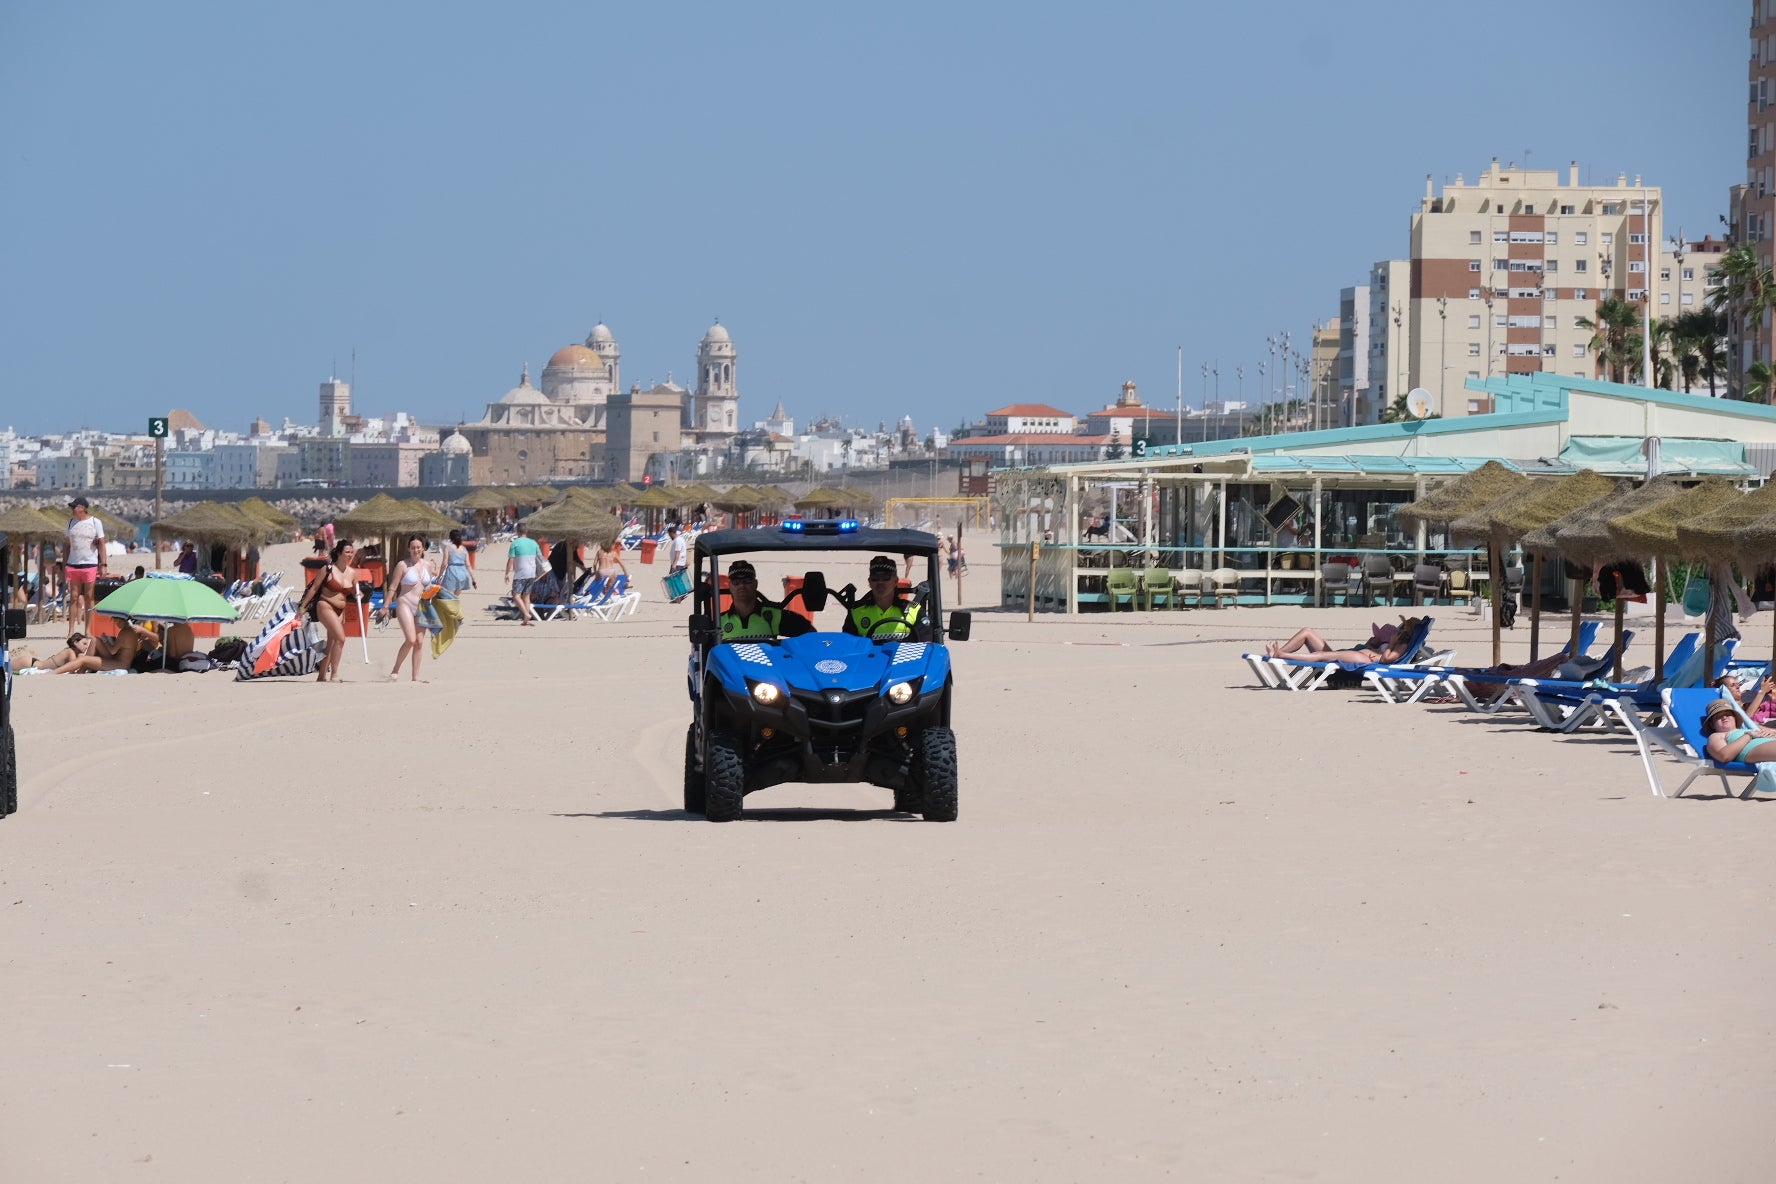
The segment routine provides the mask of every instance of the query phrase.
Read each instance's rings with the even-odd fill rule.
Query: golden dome
[[[570,344],[557,351],[548,362],[548,369],[576,367],[587,367],[603,369],[605,365],[604,359],[594,351],[581,344]]]

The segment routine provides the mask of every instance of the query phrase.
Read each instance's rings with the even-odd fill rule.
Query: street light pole
[[[1641,208],[1643,232],[1643,264],[1646,270],[1642,293],[1643,317],[1643,385],[1650,390],[1655,386],[1652,362],[1652,338],[1651,299],[1655,265],[1652,257],[1651,210],[1648,190],[1643,186]]]
[[[1440,408],[1444,414],[1448,414],[1446,392],[1446,374],[1447,368],[1446,355],[1447,333],[1447,297],[1439,296],[1437,300],[1440,323],[1440,365],[1438,398]]]
[[[1177,349],[1177,416],[1175,438],[1175,444],[1181,446],[1183,442],[1182,435],[1182,349],[1181,344]]]

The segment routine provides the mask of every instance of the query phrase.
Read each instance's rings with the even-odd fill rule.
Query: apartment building
[[[1335,426],[1355,426],[1360,423],[1373,422],[1373,411],[1369,409],[1370,290],[1367,284],[1347,287],[1340,290],[1339,339],[1333,379],[1338,416]]]
[[[1564,184],[1558,170],[1521,168],[1495,160],[1472,184],[1458,176],[1438,194],[1428,177],[1425,196],[1411,223],[1410,292],[1406,317],[1408,382],[1431,392],[1439,414],[1448,417],[1491,411],[1491,397],[1464,389],[1466,380],[1504,374],[1546,372],[1585,377],[1597,375],[1590,330],[1577,321],[1594,317],[1598,300],[1609,296],[1659,307],[1658,246],[1663,241],[1661,191],[1622,174],[1608,185],[1581,185],[1578,164],[1571,164]]]
[[[1369,278],[1368,349],[1368,401],[1359,408],[1358,425],[1380,422],[1380,416],[1411,389],[1408,371],[1409,337],[1407,322],[1411,304],[1411,266],[1407,260],[1383,260],[1372,265]]]
[[[1776,61],[1776,0],[1751,0],[1748,114],[1748,149],[1746,183],[1743,189],[1736,186],[1732,194],[1733,226],[1740,241],[1755,245],[1761,265],[1771,267],[1776,260],[1776,145]],[[1760,332],[1744,344],[1741,366],[1776,356],[1771,319],[1767,313]]]

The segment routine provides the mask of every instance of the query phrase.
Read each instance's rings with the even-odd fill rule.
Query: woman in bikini
[[[426,561],[426,543],[418,536],[412,536],[407,543],[407,556],[396,567],[392,583],[399,593],[395,603],[395,613],[403,635],[403,643],[387,680],[397,680],[403,664],[411,653],[411,681],[421,682],[419,675],[423,648],[418,615],[423,594],[437,580]]]
[[[91,648],[81,656],[65,661],[53,672],[58,674],[128,670],[133,666],[144,645],[154,646],[159,640],[152,630],[133,621],[126,621],[121,625],[119,634],[114,637],[88,639]]]
[[[1732,702],[1724,698],[1712,701],[1703,713],[1702,729],[1707,738],[1705,744],[1706,755],[1712,760],[1723,763],[1739,762],[1752,763],[1776,762],[1776,732],[1766,728],[1744,726]]]
[[[328,640],[327,649],[315,681],[340,682],[339,667],[345,647],[344,616],[358,595],[358,574],[352,564],[356,550],[349,539],[342,539],[329,551],[329,564],[319,572],[311,586],[313,614],[326,630]]]
[[[1335,649],[1319,634],[1311,628],[1303,628],[1284,643],[1266,643],[1266,654],[1272,657],[1300,656],[1312,660],[1368,663],[1400,661],[1404,656],[1411,631],[1403,624],[1392,638],[1383,643],[1372,637],[1367,645],[1341,650]]]
[[[68,637],[66,646],[47,658],[29,660],[30,668],[46,671],[56,671],[70,662],[86,656],[94,650],[95,641],[84,633],[76,632]]]

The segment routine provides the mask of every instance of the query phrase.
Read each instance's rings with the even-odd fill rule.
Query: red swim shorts
[[[79,565],[69,564],[66,569],[66,578],[71,583],[92,584],[96,582],[97,574],[97,565]]]

